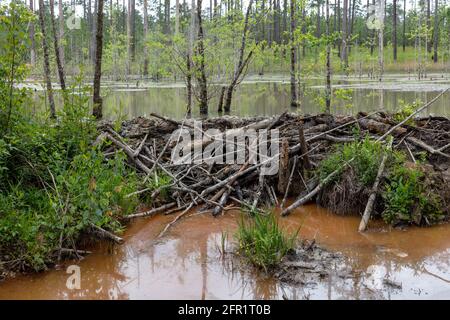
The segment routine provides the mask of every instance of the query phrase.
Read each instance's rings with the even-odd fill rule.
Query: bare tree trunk
[[[149,64],[148,51],[147,41],[148,35],[148,27],[149,29],[148,22],[148,0],[144,0],[143,2],[144,22],[144,69],[143,73],[146,78],[148,75],[148,68]],[[177,0],[177,4],[178,4],[178,0]]]
[[[179,33],[179,21],[180,23],[179,13],[180,9],[179,0],[176,0],[175,11],[175,34],[178,35]]]
[[[403,52],[405,52],[406,48],[406,0],[404,0],[403,13]]]
[[[132,10],[132,2],[135,0],[128,0],[128,5],[127,26],[127,59],[126,68],[127,78],[131,73],[131,64],[133,59],[132,46],[132,41],[133,43],[132,36],[132,28],[133,23]]]
[[[290,26],[291,24],[290,33],[290,61],[291,59],[290,68],[290,77],[291,99],[291,107],[298,107],[298,87],[296,77],[297,59],[297,55],[295,43],[295,39],[296,21],[295,17],[296,7],[296,0],[290,0]]]
[[[170,32],[170,0],[165,0],[164,5],[164,32],[165,34],[169,34]]]
[[[329,40],[330,33],[329,4],[329,0],[326,0],[326,33],[327,37],[326,58],[326,113],[331,113],[331,63],[330,59],[331,51],[331,46]]]
[[[433,58],[434,63],[437,63],[438,61],[438,49],[439,29],[439,0],[435,0],[435,12],[433,34],[433,45],[434,49]]]
[[[384,16],[385,4],[385,0],[380,0],[381,2],[381,11],[383,16],[382,17],[381,25],[378,33],[379,43],[378,61],[379,63],[379,81],[382,81],[382,79],[384,71]]]
[[[34,22],[31,22],[29,31],[31,43],[30,60],[31,65],[34,67],[36,64],[36,52],[35,33],[35,27]],[[34,11],[34,0],[30,0],[30,9],[33,13]]]
[[[192,112],[192,97],[193,93],[192,76],[193,70],[192,61],[194,42],[194,35],[196,31],[196,19],[195,0],[191,0],[191,15],[189,33],[189,38],[188,51],[186,55],[186,66],[187,70],[186,75],[187,97],[187,115],[190,116]]]
[[[393,33],[392,37],[393,47],[393,56],[394,62],[397,62],[397,0],[393,0]]]
[[[64,17],[62,0],[58,0],[58,4],[59,22],[59,32],[58,36],[60,41],[59,46],[59,54],[62,66],[64,67],[65,63],[64,46]]]
[[[61,60],[60,53],[61,51],[59,45],[59,41],[56,26],[55,16],[54,9],[54,0],[49,0],[51,24],[53,33],[53,35],[54,47],[57,67],[58,71],[59,81],[60,79],[60,85],[63,92],[64,98],[65,96],[65,92],[66,88],[64,70]]]
[[[237,66],[234,73],[233,78],[229,86],[228,86],[225,98],[224,110],[226,113],[230,112],[233,92],[243,72],[250,60],[253,54],[253,51],[250,51],[246,58],[244,60],[244,54],[246,43],[249,26],[249,18],[251,10],[253,4],[253,0],[250,0],[246,13],[244,21],[243,34],[242,32],[241,46],[239,52],[239,58]]]
[[[39,20],[42,33],[42,44],[44,56],[44,76],[47,88],[47,93],[49,102],[50,110],[50,114],[52,118],[56,118],[56,112],[53,94],[51,79],[51,74],[49,60],[49,55],[47,41],[47,35],[45,26],[45,22],[44,18],[45,14],[44,0],[39,0]]]
[[[199,87],[199,91],[200,114],[205,117],[208,113],[208,100],[207,83],[205,67],[205,60],[204,37],[201,12],[202,8],[202,0],[197,0],[197,13],[198,31],[198,35],[196,47],[196,53],[199,60],[199,66],[198,71],[197,80]]]
[[[95,65],[95,60],[96,54],[95,49],[96,51],[96,42],[97,18],[96,20],[97,14],[98,0],[95,0],[94,3],[94,14],[92,18],[91,40],[91,53],[92,61]]]
[[[426,0],[427,2],[426,17],[427,21],[427,35],[428,35],[428,33],[431,28],[431,0]],[[427,37],[427,43],[426,41],[427,51],[429,53],[431,53],[431,39],[428,39],[428,36]]]
[[[103,17],[104,15],[103,10],[104,4],[104,0],[98,0],[97,17],[96,49],[95,66],[94,82],[93,103],[93,114],[97,120],[102,118],[102,99],[100,95],[101,76],[102,64],[103,36]]]
[[[348,34],[348,0],[343,0],[343,12],[342,33],[342,40],[341,57],[341,61],[344,63],[344,67],[347,68],[348,66],[348,50],[347,46]]]

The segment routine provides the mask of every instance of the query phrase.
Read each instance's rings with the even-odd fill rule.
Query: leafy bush
[[[320,179],[322,180],[336,170],[340,168],[340,172],[330,182],[339,180],[344,170],[344,164],[352,159],[354,159],[351,163],[352,168],[355,170],[359,182],[366,186],[370,186],[374,183],[380,162],[385,149],[380,143],[372,141],[367,137],[363,140],[350,143],[337,147],[337,150],[326,159],[321,162],[318,171]]]
[[[256,266],[266,270],[280,262],[283,257],[293,248],[298,232],[289,237],[286,236],[279,226],[275,214],[271,213],[267,215],[257,214],[252,218],[245,219],[242,215],[239,222],[238,229],[236,236],[239,244],[239,252],[249,259],[250,262]]]
[[[438,196],[432,192],[427,192],[427,188],[425,182],[425,175],[420,166],[414,167],[407,167],[401,155],[397,154],[397,159],[390,172],[382,195],[385,202],[385,209],[382,214],[384,221],[389,224],[406,223],[413,223],[420,224],[423,217],[427,223],[431,223],[439,221],[443,216],[440,200]]]
[[[401,122],[412,114],[421,106],[422,102],[420,99],[416,99],[415,101],[410,104],[406,103],[404,100],[400,100],[400,110],[396,113],[394,115],[394,120],[398,122]],[[414,125],[414,121],[415,120],[411,119],[410,120],[406,122],[406,123],[410,125]]]

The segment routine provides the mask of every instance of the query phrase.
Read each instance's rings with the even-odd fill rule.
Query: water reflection
[[[126,244],[112,248],[103,244],[92,249],[96,252],[79,263],[82,272],[81,290],[69,291],[65,285],[68,276],[65,272],[67,263],[58,270],[12,279],[0,284],[0,299],[30,298],[47,299],[265,299],[351,299],[450,298],[450,225],[442,225],[431,228],[411,228],[406,231],[392,230],[382,224],[372,223],[370,231],[365,234],[357,233],[359,218],[338,216],[311,204],[299,209],[288,218],[281,219],[282,225],[288,230],[295,230],[301,225],[300,236],[308,239],[316,238],[317,242],[331,250],[342,252],[347,257],[345,264],[357,271],[353,277],[347,278],[338,272],[338,268],[327,278],[317,283],[310,283],[300,286],[293,286],[281,283],[231,259],[223,259],[219,249],[222,231],[228,231],[231,239],[236,225],[237,212],[228,212],[225,216],[215,219],[208,215],[195,215],[178,223],[164,239],[154,241],[155,237],[173,217],[162,216],[138,221],[129,228],[125,236]],[[386,286],[384,279],[402,283],[401,289]]]

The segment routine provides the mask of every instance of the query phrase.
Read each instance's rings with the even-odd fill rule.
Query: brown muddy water
[[[94,252],[81,261],[67,262],[57,269],[37,274],[17,277],[0,283],[0,299],[283,299],[450,299],[450,223],[427,228],[409,228],[405,230],[392,229],[380,222],[371,222],[370,230],[363,234],[357,232],[359,217],[336,215],[314,205],[307,205],[298,209],[286,218],[280,218],[283,227],[290,231],[300,229],[299,236],[304,239],[315,239],[319,245],[330,250],[343,253],[346,257],[346,264],[356,271],[354,277],[343,279],[337,274],[332,274],[322,282],[298,286],[287,285],[247,267],[241,268],[232,265],[232,259],[223,259],[221,252],[222,233],[227,231],[231,243],[239,212],[229,212],[215,219],[208,214],[193,214],[175,225],[164,238],[156,241],[155,237],[174,216],[159,216],[135,221],[125,232],[125,244],[112,247],[103,243],[94,248]],[[71,264],[77,264],[81,271],[81,289],[70,290],[65,286],[69,276],[65,269]],[[385,285],[385,278],[403,285],[401,289]]]

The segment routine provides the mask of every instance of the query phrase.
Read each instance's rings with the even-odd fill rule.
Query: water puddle
[[[160,216],[139,220],[129,226],[124,237],[126,241],[122,246],[97,245],[93,253],[80,262],[68,262],[57,270],[10,279],[0,284],[0,299],[283,299],[431,299],[450,298],[450,224],[440,225],[430,228],[410,228],[406,230],[391,230],[381,223],[372,223],[370,231],[364,234],[357,233],[359,218],[338,216],[314,205],[308,205],[298,209],[287,218],[281,219],[282,225],[289,231],[300,229],[300,238],[316,239],[319,245],[333,251],[342,252],[346,257],[346,264],[357,272],[350,278],[342,278],[337,274],[326,278],[323,282],[302,286],[295,286],[284,284],[248,268],[239,268],[222,259],[220,252],[222,232],[228,232],[231,239],[236,226],[236,222],[239,212],[229,212],[217,219],[207,215],[194,215],[177,223],[163,239],[155,241],[155,237],[174,216]],[[69,276],[65,268],[72,263],[79,265],[81,272],[81,290],[70,290],[65,286]],[[401,283],[401,288],[391,285]]]

